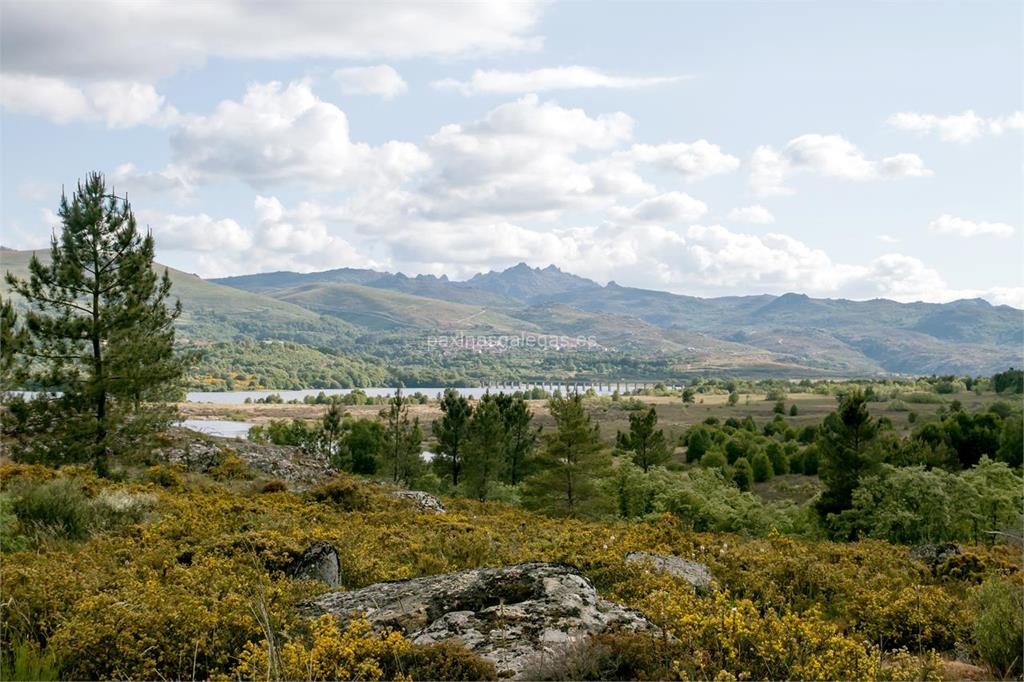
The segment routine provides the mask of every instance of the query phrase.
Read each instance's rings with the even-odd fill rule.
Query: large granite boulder
[[[659,629],[636,611],[599,598],[592,583],[576,569],[569,566],[536,562],[498,568],[473,569],[410,580],[380,583],[355,591],[326,593],[306,606],[309,615],[333,614],[345,621],[364,613],[375,627],[393,627],[419,645],[455,639],[480,656],[493,662],[500,674],[517,675],[538,655],[551,655],[593,634],[617,630],[660,634]]]
[[[410,501],[421,513],[443,514],[446,513],[446,509],[438,498],[428,493],[421,491],[402,490],[391,493],[391,497]]]
[[[697,592],[707,592],[711,590],[714,581],[714,577],[706,565],[701,563],[669,555],[662,555],[639,552],[630,552],[625,557],[626,562],[631,562],[650,565],[654,570],[667,573],[675,577],[682,578],[693,586]]]

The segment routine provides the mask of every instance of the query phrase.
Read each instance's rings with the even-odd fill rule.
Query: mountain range
[[[1024,334],[1024,312],[1008,306],[994,306],[979,298],[945,303],[901,303],[884,299],[861,301],[811,298],[800,293],[702,298],[621,286],[613,282],[604,286],[551,266],[536,269],[522,263],[503,271],[479,274],[466,281],[452,281],[445,277],[404,275],[349,268],[307,274],[280,272],[224,278],[213,282],[284,301],[359,325],[382,329],[450,330],[461,327],[476,333],[516,331],[595,336],[602,348],[692,356],[691,366],[712,365],[724,358],[818,370],[826,374],[929,373],[986,373],[1022,362]]]
[[[939,304],[872,300],[816,299],[798,293],[703,298],[622,286],[612,282],[605,285],[550,267],[534,268],[522,263],[503,271],[483,273],[463,282],[424,274],[414,277],[365,269],[346,268],[314,273],[275,272],[207,280],[172,269],[173,293],[181,299],[185,311],[179,322],[181,336],[193,341],[286,340],[348,353],[386,345],[390,362],[401,361],[405,347],[411,355],[422,354],[424,338],[440,335],[547,335],[592,338],[597,351],[622,356],[657,357],[680,373],[702,372],[790,376],[861,376],[885,374],[985,374],[1024,364],[1024,311],[975,299]],[[24,277],[31,252],[0,250],[0,268]]]

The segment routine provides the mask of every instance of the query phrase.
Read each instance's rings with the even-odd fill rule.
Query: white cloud
[[[969,142],[980,136],[984,130],[984,120],[975,114],[971,109],[960,115],[939,116],[909,112],[902,112],[894,114],[888,118],[889,125],[898,129],[922,133],[937,133],[942,140],[964,143]]]
[[[167,126],[179,119],[178,111],[165,103],[165,98],[157,93],[152,85],[134,82],[112,81],[101,81],[88,84],[81,88],[58,78],[21,75],[1,74],[0,79],[0,103],[12,112],[45,117],[54,123],[65,124],[78,121],[103,123],[109,128],[126,128],[140,125]]]
[[[333,76],[339,83],[344,94],[353,95],[376,95],[388,100],[407,92],[408,85],[396,70],[388,65],[378,65],[376,66],[343,68],[335,71]]]
[[[894,114],[887,119],[888,124],[895,128],[924,135],[935,134],[943,141],[965,144],[973,141],[987,133],[995,135],[1002,135],[1005,131],[1024,128],[1024,112],[1018,111],[1006,116],[987,118],[980,117],[972,110],[968,110],[961,114],[941,116],[932,114],[924,114],[912,112],[902,112]]]
[[[149,226],[162,249],[224,254],[248,250],[253,245],[253,235],[233,219],[216,220],[204,213],[188,216],[141,211],[136,214],[140,222]]]
[[[432,159],[432,170],[424,176],[416,192],[403,198],[401,211],[432,220],[453,220],[475,216],[508,221],[512,215],[530,214],[555,218],[568,208],[598,208],[612,204],[620,195],[650,194],[654,190],[641,179],[627,161],[613,158],[579,159],[577,155],[612,149],[631,138],[634,120],[622,112],[590,116],[581,109],[567,109],[530,95],[495,108],[478,121],[444,126],[427,140],[424,149]]]
[[[754,193],[763,196],[790,194],[794,192],[785,182],[796,173],[807,172],[843,180],[863,182],[885,178],[912,177],[927,177],[934,174],[916,154],[903,153],[884,158],[878,162],[870,160],[854,145],[839,135],[805,134],[791,140],[780,153],[769,146],[758,147],[751,159],[750,183]]]
[[[771,147],[762,145],[757,148],[752,156],[750,163],[750,185],[755,194],[762,196],[775,196],[792,194],[793,190],[785,185],[786,177],[790,170],[789,165],[785,158]]]
[[[656,223],[664,225],[676,225],[694,222],[703,217],[708,211],[707,204],[684,193],[676,192],[671,192],[644,199],[631,207],[614,207],[609,211],[611,219],[616,222],[625,223]]]
[[[1015,232],[1015,228],[1009,224],[997,222],[977,222],[957,217],[948,214],[944,214],[930,222],[928,227],[931,231],[943,234],[949,234],[967,238],[979,236],[992,236],[1004,238],[1011,237]]]
[[[215,219],[203,213],[195,215],[178,215],[153,212],[138,212],[139,219],[152,228],[161,251],[184,252],[190,253],[202,277],[216,277],[249,272],[263,272],[273,270],[288,270],[307,272],[348,266],[381,267],[380,263],[357,251],[348,241],[332,232],[321,218],[321,210],[306,203],[293,210],[286,210],[276,197],[257,196],[254,202],[255,218],[251,227],[247,227],[232,218]]]
[[[877,174],[874,164],[868,161],[857,147],[838,135],[805,134],[791,140],[786,147],[785,153],[788,163],[795,169],[808,169],[823,175],[846,180],[859,181],[874,179]]]
[[[191,197],[195,189],[195,179],[189,170],[172,164],[160,171],[139,171],[132,162],[118,165],[112,172],[107,175],[108,185],[119,194],[128,193],[131,197],[137,194],[154,195],[168,193],[176,196],[180,199],[187,199]]]
[[[533,34],[543,5],[535,1],[430,4],[411,0],[375,3],[299,1],[286,3],[250,3],[239,0],[194,3],[160,0],[141,2],[59,0],[48,2],[6,2],[0,33],[0,51],[5,72],[72,77],[150,80],[171,74],[184,67],[199,67],[210,57],[242,59],[291,59],[305,57],[347,59],[438,57],[537,49],[542,41]]]
[[[751,223],[756,224],[770,224],[776,222],[773,215],[766,207],[759,205],[752,205],[752,206],[733,208],[729,213],[727,217],[730,221]]]
[[[902,153],[889,157],[883,158],[880,165],[881,174],[890,177],[930,177],[934,175],[934,172],[926,167],[922,159],[915,154]]]
[[[887,234],[878,235],[877,239],[882,242],[888,244],[892,244],[899,243],[900,240],[897,238]]]
[[[439,90],[453,90],[467,96],[477,94],[519,94],[536,93],[555,90],[600,88],[607,89],[632,89],[649,87],[681,81],[685,76],[630,77],[610,75],[592,68],[577,65],[575,66],[544,68],[522,72],[476,69],[468,82],[449,78],[432,82],[432,86]]]
[[[286,86],[276,82],[250,85],[242,101],[223,100],[209,116],[189,116],[171,138],[176,164],[204,177],[235,177],[258,187],[292,181],[303,181],[322,187],[355,186],[396,183],[427,168],[431,162],[414,144],[391,141],[377,147],[351,141],[347,115],[337,106],[319,99],[312,91],[308,81],[293,82]]]
[[[740,159],[723,152],[720,146],[702,139],[692,143],[668,143],[656,145],[642,144],[634,145],[625,155],[638,162],[647,163],[678,173],[689,181],[700,180],[714,175],[732,172],[740,166]]]
[[[992,134],[996,135],[1000,135],[1009,130],[1024,130],[1024,111],[1017,111],[1010,115],[1006,116],[989,119],[989,129]]]

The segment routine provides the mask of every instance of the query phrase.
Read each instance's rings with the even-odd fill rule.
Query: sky
[[[701,296],[802,292],[816,297],[942,301],[976,297],[1024,308],[1024,2],[739,2],[291,3],[0,0],[0,244],[15,248],[45,248],[56,225],[59,195],[91,171],[101,171],[118,194],[127,194],[141,224],[154,232],[160,262],[207,277],[285,270],[308,272],[349,266],[462,279],[522,262],[541,267],[551,264],[593,280]]]

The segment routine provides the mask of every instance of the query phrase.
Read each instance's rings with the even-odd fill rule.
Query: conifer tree
[[[181,397],[180,381],[194,355],[175,351],[174,323],[181,312],[180,302],[169,303],[171,282],[166,269],[160,277],[153,269],[154,241],[151,234],[140,235],[128,200],[108,193],[103,176],[94,172],[78,185],[72,197],[62,196],[59,213],[62,223],[59,236],[52,237],[49,263],[32,256],[26,281],[7,273],[8,284],[29,304],[24,323],[30,339],[20,355],[29,369],[29,382],[46,390],[31,401],[13,401],[7,430],[15,439],[14,456],[53,463],[91,461],[98,473],[107,473],[111,453],[141,448],[157,432],[166,428],[176,415],[167,399]]]
[[[651,407],[647,413],[633,413],[629,415],[630,433],[617,433],[617,446],[622,450],[629,452],[634,463],[646,473],[653,467],[664,463],[670,457],[664,434],[662,430],[655,430],[657,423],[657,414],[655,408]]]
[[[462,474],[465,442],[473,409],[469,401],[456,390],[450,388],[445,390],[440,402],[442,418],[434,421],[432,425],[437,442],[435,457],[433,461],[435,470],[442,476],[449,477],[453,487],[458,485]]]
[[[817,510],[822,519],[827,522],[829,516],[851,508],[853,492],[858,485],[862,475],[872,470],[877,464],[872,456],[871,447],[878,430],[877,424],[872,420],[868,411],[865,396],[857,390],[845,397],[837,410],[826,417],[818,431],[816,441],[820,462],[818,472],[825,487],[816,505]]]
[[[380,411],[380,418],[385,423],[381,448],[382,469],[396,483],[401,482],[410,485],[421,472],[422,433],[418,417],[410,419],[408,412],[408,399],[404,397],[399,389],[389,402],[389,407]]]
[[[505,435],[505,453],[506,465],[504,469],[505,480],[512,485],[516,485],[522,481],[528,473],[529,457],[536,443],[539,430],[532,426],[533,415],[523,397],[500,394],[496,399],[501,412]]]
[[[555,432],[544,435],[544,447],[538,459],[540,470],[524,482],[523,502],[526,507],[552,514],[577,517],[600,506],[597,483],[610,469],[610,459],[603,449],[597,424],[593,422],[584,407],[581,396],[574,395],[564,398],[557,396],[549,402],[550,412],[555,422]]]
[[[481,501],[486,500],[493,485],[501,478],[506,462],[505,454],[506,438],[505,429],[498,400],[486,394],[474,411],[467,430],[467,436],[464,446],[465,477],[464,484],[469,495]]]

